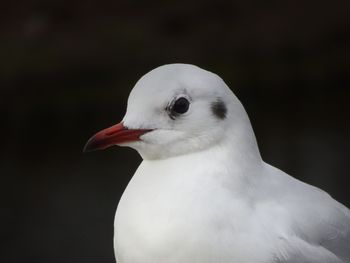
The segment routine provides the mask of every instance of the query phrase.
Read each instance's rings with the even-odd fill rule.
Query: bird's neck
[[[194,176],[194,181],[203,176],[218,176],[218,182],[220,181],[219,177],[227,183],[234,185],[240,188],[243,184],[251,186],[256,181],[256,177],[260,176],[261,166],[263,162],[261,158],[254,134],[251,128],[249,129],[242,127],[240,129],[232,130],[227,133],[227,137],[209,148],[198,151],[163,159],[151,160],[144,160],[141,168],[151,167],[152,171],[156,171],[163,177],[167,177],[170,170],[169,176],[179,176],[179,174],[190,174]]]

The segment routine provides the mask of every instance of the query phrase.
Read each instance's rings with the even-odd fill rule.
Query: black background
[[[0,78],[1,142],[0,146],[1,200],[1,262],[85,262],[114,262],[112,243],[114,214],[119,198],[141,159],[132,149],[113,148],[102,152],[82,154],[82,148],[87,139],[98,130],[118,122],[124,115],[127,97],[137,79],[153,68],[163,64],[178,62],[195,64],[220,75],[245,105],[254,127],[262,154],[265,160],[298,178],[324,189],[338,200],[350,207],[349,179],[349,90],[350,33],[349,6],[346,1],[262,1],[256,0],[234,1],[77,1],[59,1],[30,0],[22,2],[8,1],[1,2],[0,19]]]

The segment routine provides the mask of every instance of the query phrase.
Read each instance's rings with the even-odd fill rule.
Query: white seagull
[[[119,263],[350,263],[350,210],[319,189],[299,181],[280,170],[264,162],[261,158],[254,133],[244,107],[220,77],[196,66],[185,64],[171,64],[159,67],[144,75],[136,84],[129,97],[127,111],[122,122],[94,135],[85,146],[85,151],[104,149],[113,145],[128,146],[137,149],[143,160],[128,185],[119,203],[116,213],[114,243],[116,259]]]

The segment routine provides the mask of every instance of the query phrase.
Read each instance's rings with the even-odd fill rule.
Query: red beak
[[[140,140],[140,136],[152,130],[149,129],[129,129],[122,124],[124,123],[120,123],[115,125],[101,131],[97,133],[89,139],[84,148],[82,152],[88,152],[92,151],[105,149],[111,146],[128,142],[136,141]]]

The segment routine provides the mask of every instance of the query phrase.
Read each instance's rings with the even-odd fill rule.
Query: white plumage
[[[114,244],[117,263],[337,263],[350,263],[350,211],[321,190],[306,184],[267,164],[261,159],[252,127],[244,108],[219,76],[194,66],[183,64],[172,64],[160,67],[143,76],[136,84],[130,95],[126,114],[123,123],[129,129],[148,129],[153,130],[142,135],[139,141],[125,142],[120,145],[134,147],[144,159],[121,197],[116,214]],[[174,117],[169,109],[180,96],[186,98],[190,104],[188,110]]]

